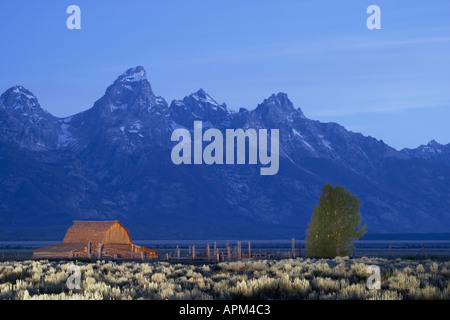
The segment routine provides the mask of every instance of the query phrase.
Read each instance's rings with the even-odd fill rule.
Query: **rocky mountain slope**
[[[398,151],[379,140],[349,131],[335,123],[324,123],[306,118],[300,108],[295,108],[285,93],[273,94],[253,109],[230,110],[225,103],[219,103],[202,89],[170,104],[154,93],[143,68],[139,66],[125,71],[106,90],[105,94],[90,109],[66,118],[54,117],[42,108],[33,94],[21,86],[14,86],[0,96],[0,239],[61,239],[73,219],[118,219],[131,230],[132,237],[140,239],[160,239],[167,238],[188,239],[279,238],[302,237],[324,185],[328,182],[344,186],[362,200],[361,215],[370,233],[405,232],[444,232],[450,229],[450,145],[442,145],[432,141],[426,146]],[[217,128],[223,132],[227,129],[280,129],[280,171],[274,176],[260,176],[260,165],[174,165],[170,156],[172,147],[171,134],[177,128],[193,129],[194,121],[202,121],[204,129]]]

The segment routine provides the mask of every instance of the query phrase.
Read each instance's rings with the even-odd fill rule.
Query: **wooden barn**
[[[140,246],[133,244],[127,229],[122,224],[117,221],[74,221],[73,226],[69,228],[62,243],[56,244],[33,250],[33,258],[38,259],[84,258],[95,259],[151,259],[158,258],[159,251]]]

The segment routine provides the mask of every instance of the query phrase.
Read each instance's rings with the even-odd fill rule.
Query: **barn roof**
[[[87,247],[87,243],[58,243],[60,244],[56,244],[40,248],[33,250],[33,252],[69,252]]]
[[[117,220],[109,221],[79,221],[75,220],[73,226],[69,228],[62,243],[85,243],[89,242],[96,243],[100,243],[105,242],[105,237],[108,230],[112,227],[117,224],[125,231],[129,239],[129,243],[131,243],[131,239],[126,228],[121,225]]]
[[[102,230],[106,231],[107,230],[113,225],[118,222],[117,220],[107,221],[85,221],[75,220],[73,225],[70,229],[77,230]]]

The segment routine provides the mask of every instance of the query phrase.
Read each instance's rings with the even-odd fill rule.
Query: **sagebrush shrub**
[[[421,263],[414,261],[398,259],[366,258],[351,259],[347,257],[339,257],[335,259],[311,259],[259,260],[228,262],[221,262],[217,264],[189,264],[162,262],[127,262],[97,261],[93,262],[41,261],[0,262],[0,299],[115,299],[119,300],[134,299],[381,299],[385,300],[398,299],[450,299],[450,286],[448,282],[450,262],[426,260]],[[378,265],[381,271],[381,290],[369,290],[366,285],[368,275],[367,268],[371,265]],[[69,266],[75,263],[81,270],[81,289],[69,290],[66,285]]]

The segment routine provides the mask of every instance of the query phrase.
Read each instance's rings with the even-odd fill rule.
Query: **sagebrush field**
[[[77,261],[54,261],[40,260],[0,262],[0,299],[201,299],[450,299],[450,261],[386,259],[380,258],[344,258],[332,259],[307,259],[261,260],[230,262],[223,262],[215,264],[189,264],[162,262],[124,262],[102,261],[91,262]],[[367,268],[371,265],[379,266],[381,273],[381,289],[368,289],[366,285],[369,274]],[[81,273],[80,289],[69,290],[66,282],[71,274],[67,269],[74,264],[78,266]]]

